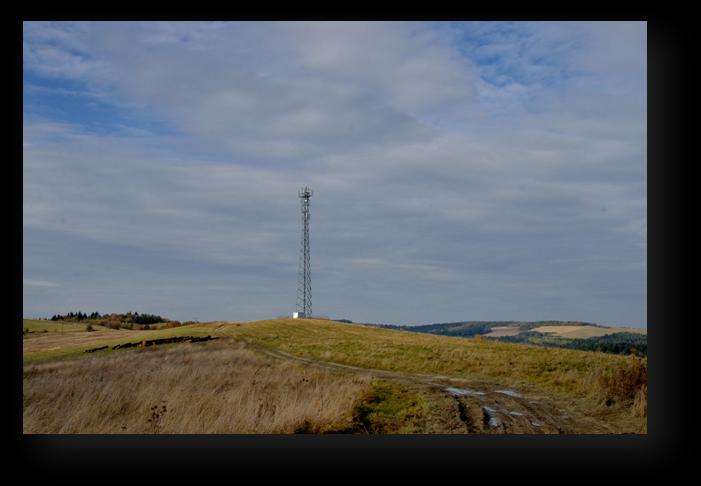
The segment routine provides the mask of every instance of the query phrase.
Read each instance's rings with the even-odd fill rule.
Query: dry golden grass
[[[543,326],[532,329],[533,332],[547,333],[566,338],[577,339],[584,338],[597,337],[617,333],[624,333],[622,332],[641,334],[646,334],[646,329],[639,328],[617,327],[576,326]]]
[[[131,351],[102,351],[93,355],[84,355],[83,349],[109,343],[136,341],[140,335],[151,339],[180,335],[208,335],[232,338],[309,359],[404,373],[447,376],[503,387],[509,387],[526,393],[547,396],[582,410],[588,410],[610,425],[612,432],[645,432],[647,428],[647,359],[595,352],[506,343],[483,338],[470,339],[408,332],[322,320],[279,319],[253,322],[215,322],[154,331],[108,331],[104,334],[81,332],[40,336],[25,340],[24,362],[27,373],[25,386],[30,385],[34,375],[44,369],[65,370],[45,374],[44,386],[56,397],[64,396],[60,387],[56,388],[51,383],[79,370],[92,378],[89,368],[99,369],[106,384],[118,380],[121,385],[114,390],[123,390],[133,378],[144,394],[130,405],[128,416],[147,418],[149,407],[157,404],[156,395],[150,395],[150,381],[158,379],[159,360],[154,360],[143,369],[155,369],[146,376],[129,367],[132,376],[125,377],[113,363],[121,362],[121,356],[140,356]],[[189,381],[185,373],[164,365],[162,373],[175,375],[194,388],[194,400],[210,396],[210,380],[226,380],[228,376],[209,375],[195,369],[191,372],[201,380]],[[109,402],[112,396],[105,388],[97,398],[97,408],[118,418]],[[41,407],[24,410],[29,424],[43,419]],[[272,390],[277,382],[288,383],[288,372],[281,369],[270,377]],[[212,429],[199,427],[204,423],[177,431],[227,431],[224,421]],[[50,429],[86,431],[81,428],[69,428],[60,421]],[[80,355],[79,360],[51,363],[46,361]],[[347,387],[347,376],[336,381],[339,391]],[[186,390],[175,380],[172,384],[186,396]],[[163,420],[173,416],[170,403]],[[72,401],[67,399],[60,405],[70,409]],[[88,431],[100,430],[99,420]],[[25,407],[33,406],[30,392]],[[127,425],[126,431],[143,430]],[[53,407],[51,399],[41,406]],[[122,391],[118,391],[117,398],[123,402]],[[201,349],[188,344],[184,349]],[[262,390],[250,390],[259,396]],[[89,410],[87,393],[85,411]],[[221,349],[216,353],[227,353]]]
[[[23,431],[28,433],[289,433],[297,431],[318,432],[337,430],[350,426],[353,409],[371,390],[371,377],[362,375],[344,374],[301,366],[295,363],[269,359],[246,349],[243,344],[225,339],[205,344],[188,344],[124,351],[79,358],[26,364],[24,368]]]

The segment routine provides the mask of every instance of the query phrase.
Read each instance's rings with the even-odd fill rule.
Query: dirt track
[[[289,354],[279,350],[257,347],[260,352],[277,359],[290,360],[323,369],[369,374],[375,377],[397,381],[427,392],[434,396],[437,403],[443,404],[443,429],[440,433],[450,433],[543,434],[592,433],[611,433],[610,429],[604,424],[590,417],[586,417],[564,406],[559,406],[547,398],[540,396],[530,396],[517,391],[482,383],[473,383],[466,380],[437,375],[423,375],[364,368],[337,363],[318,361]]]

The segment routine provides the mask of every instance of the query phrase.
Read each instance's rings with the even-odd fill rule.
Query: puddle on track
[[[497,427],[500,423],[499,419],[495,416],[496,410],[489,407],[484,406],[483,409],[489,417],[489,419],[488,424],[492,427]]]
[[[519,398],[523,396],[523,395],[515,391],[507,389],[503,389],[505,390],[497,390],[494,392],[504,394],[509,396]]]
[[[481,396],[485,395],[485,392],[483,392],[472,390],[468,388],[461,388],[449,387],[445,389],[451,394],[454,395],[466,395]]]

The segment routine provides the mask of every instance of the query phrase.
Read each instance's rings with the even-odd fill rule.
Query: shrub
[[[602,370],[597,373],[595,377],[593,390],[607,406],[617,403],[631,405],[640,411],[643,406],[642,402],[644,398],[645,403],[644,407],[646,411],[647,391],[647,361],[641,358],[637,358],[632,361],[622,362],[616,369]]]
[[[139,324],[153,324],[163,322],[167,321],[160,316],[156,315],[148,314],[143,314],[139,315],[137,314],[132,317],[133,322]]]
[[[94,329],[92,325],[93,324],[88,324],[85,326],[85,330],[89,332],[92,331],[94,331]]]
[[[179,321],[169,321],[164,324],[159,326],[160,328],[164,329],[178,327],[181,325]]]

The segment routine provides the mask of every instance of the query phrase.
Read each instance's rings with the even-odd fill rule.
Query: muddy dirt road
[[[290,360],[323,369],[366,374],[379,378],[401,382],[420,392],[427,393],[442,410],[442,425],[432,433],[534,434],[602,433],[612,433],[607,425],[574,409],[567,404],[558,403],[547,397],[540,395],[526,394],[519,391],[482,383],[471,382],[467,380],[438,375],[424,375],[363,368],[344,364],[321,361],[295,356],[283,351],[255,346],[257,350],[275,359]]]

